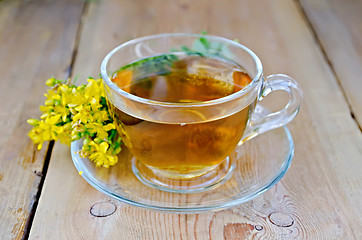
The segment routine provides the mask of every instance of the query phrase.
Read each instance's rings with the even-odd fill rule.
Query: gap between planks
[[[295,0],[296,5],[301,14],[301,15],[304,19],[308,27],[311,31],[312,36],[317,46],[321,51],[323,57],[331,70],[340,89],[347,104],[349,109],[350,115],[352,119],[358,127],[361,133],[362,131],[362,127],[357,120],[353,111],[351,104],[348,99],[347,95],[343,87],[334,67],[324,48],[318,35],[313,25],[300,2],[300,0]]]
[[[54,141],[51,141],[48,145],[46,156],[44,162],[44,164],[41,173],[41,179],[38,188],[38,190],[35,196],[34,202],[31,208],[29,215],[29,217],[24,229],[24,233],[22,239],[28,239],[29,237],[30,231],[34,218],[35,214],[39,201],[42,190],[49,165],[49,163],[51,156],[54,144]]]
[[[48,144],[48,148],[41,173],[41,179],[39,184],[37,193],[36,193],[33,205],[31,207],[28,220],[24,229],[24,233],[22,239],[27,240],[29,237],[30,232],[38,205],[47,173],[52,153],[54,146],[54,141],[52,141]],[[78,49],[80,42],[80,38],[84,23],[83,18],[87,13],[89,6],[89,2],[85,1],[83,5],[81,16],[76,33],[74,47],[71,58],[69,66],[67,70],[67,78],[71,78],[74,64],[77,57]]]

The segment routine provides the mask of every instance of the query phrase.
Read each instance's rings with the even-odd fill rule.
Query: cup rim
[[[208,35],[185,33],[164,33],[158,34],[150,35],[133,39],[126,42],[116,47],[109,52],[104,58],[101,64],[101,75],[104,83],[114,91],[118,94],[123,96],[131,100],[141,103],[149,105],[164,107],[199,107],[206,106],[215,105],[227,102],[245,95],[255,88],[258,84],[260,79],[262,78],[263,70],[262,64],[258,56],[251,50],[245,46],[235,41],[226,38],[213,35]],[[167,37],[172,35],[173,37],[182,36],[198,38],[202,37],[216,40],[225,42],[231,45],[233,45],[242,49],[250,55],[253,59],[255,63],[257,72],[251,83],[244,88],[238,91],[227,96],[207,101],[203,101],[190,103],[179,103],[165,102],[148,99],[136,96],[123,90],[113,83],[109,77],[107,71],[107,65],[112,56],[119,50],[129,45],[135,44],[142,41],[146,40]]]

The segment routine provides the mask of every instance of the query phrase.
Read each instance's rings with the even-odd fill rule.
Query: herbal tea
[[[166,171],[172,176],[194,177],[203,174],[221,163],[236,146],[243,134],[249,118],[250,112],[254,109],[255,102],[238,112],[220,119],[210,121],[201,113],[193,111],[175,112],[166,112],[161,113],[174,122],[153,122],[130,115],[117,108],[109,102],[110,110],[118,131],[122,136],[126,145],[137,159],[152,169]],[[123,67],[112,76],[112,80],[118,87],[127,92],[143,98],[162,102],[181,103],[196,103],[221,98],[239,91],[251,82],[249,75],[238,65],[220,58],[173,53],[140,60]],[[191,120],[184,124],[176,120],[184,114]]]

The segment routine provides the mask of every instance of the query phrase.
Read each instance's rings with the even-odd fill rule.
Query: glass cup
[[[236,42],[221,37],[204,35],[176,33],[154,35],[131,40],[117,47],[107,54],[101,65],[101,72],[111,115],[118,131],[127,147],[133,155],[132,164],[132,169],[137,178],[145,184],[161,190],[184,193],[198,192],[214,188],[228,180],[232,175],[235,163],[228,157],[235,147],[252,138],[267,131],[286,125],[295,117],[299,110],[302,99],[302,91],[298,84],[289,76],[280,74],[263,77],[263,71],[260,59],[248,48]],[[116,73],[124,66],[142,59],[151,60],[158,56],[179,56],[180,54],[194,56],[202,56],[208,58],[216,58],[241,66],[250,77],[250,83],[240,90],[225,96],[211,100],[186,102],[160,101],[133,94],[127,90],[129,82],[129,71],[125,73],[128,77],[119,77],[117,86],[112,80]],[[285,91],[289,96],[289,102],[281,111],[261,114],[256,110],[259,101],[272,92],[278,90]],[[223,82],[232,84],[235,79],[232,74],[223,74]],[[192,91],[202,91],[205,85],[201,85]],[[179,91],[187,91],[187,89],[177,85],[175,89],[179,87]],[[210,69],[209,75],[217,74]],[[161,95],[166,93],[155,91]],[[168,81],[171,85],[176,83]]]

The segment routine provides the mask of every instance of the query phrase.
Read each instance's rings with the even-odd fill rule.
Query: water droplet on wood
[[[255,229],[258,231],[259,231],[263,230],[263,226],[259,225],[255,225]]]
[[[90,207],[90,212],[93,216],[98,217],[106,217],[111,215],[116,211],[117,207],[113,203],[109,202],[99,202],[101,203],[97,203],[93,204],[91,208]]]
[[[279,227],[289,227],[293,225],[294,221],[288,214],[277,212],[273,213],[271,213],[268,218],[269,218],[270,222],[275,225]]]

